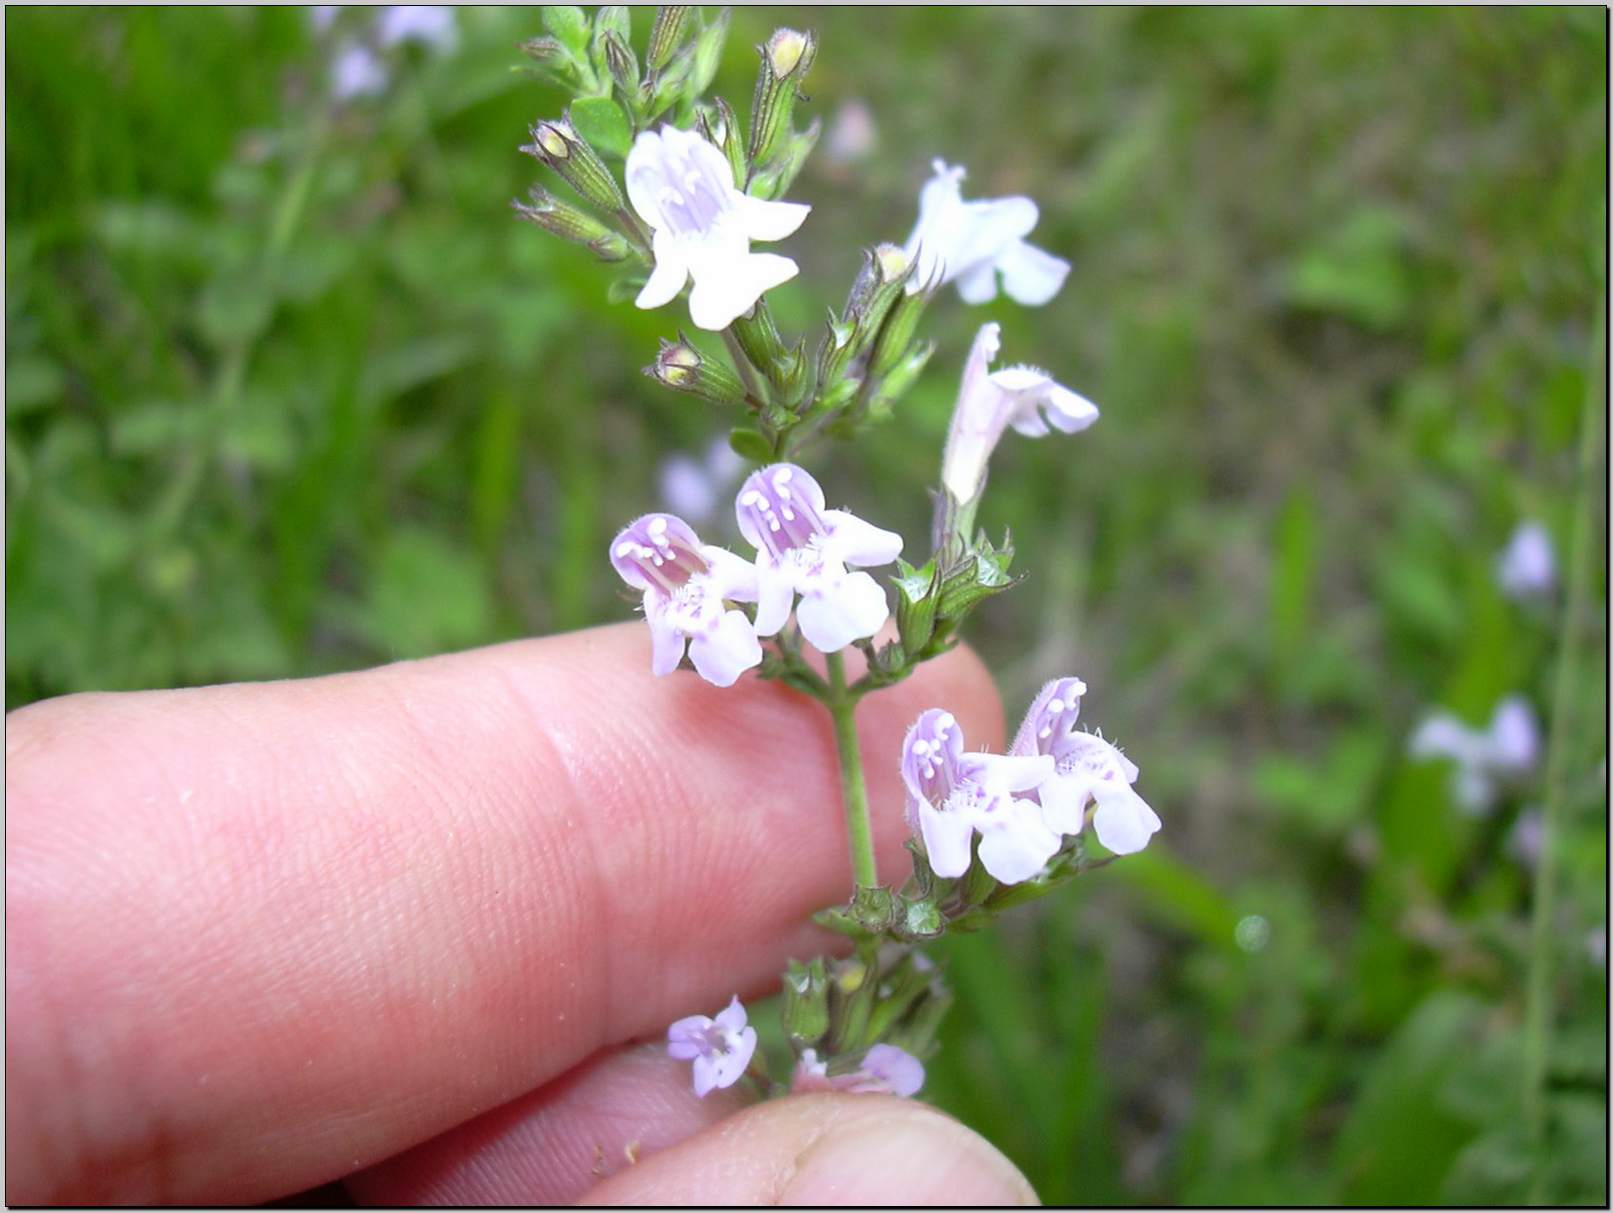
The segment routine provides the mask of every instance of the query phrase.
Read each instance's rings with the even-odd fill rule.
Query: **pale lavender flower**
[[[324,33],[329,31],[333,25],[343,6],[331,4],[317,4],[309,6],[308,11],[309,22],[316,33]]]
[[[658,308],[675,298],[692,275],[695,284],[690,297],[690,318],[700,329],[722,330],[753,307],[764,292],[792,279],[799,270],[794,260],[775,254],[754,254],[749,251],[750,240],[777,241],[797,230],[811,209],[808,205],[754,198],[736,188],[726,156],[699,134],[664,125],[659,131],[640,132],[626,160],[626,188],[634,210],[653,230],[654,270],[635,301],[638,308]]]
[[[1587,934],[1585,943],[1587,954],[1592,963],[1598,968],[1605,969],[1607,964],[1607,932],[1605,924],[1591,928]]]
[[[1046,372],[1022,364],[992,371],[990,367],[1000,348],[1000,325],[990,322],[979,329],[964,369],[943,458],[942,483],[960,504],[972,501],[983,490],[990,456],[1008,426],[1029,437],[1044,437],[1051,427],[1065,433],[1081,432],[1098,419],[1099,411],[1092,402],[1054,381]]]
[[[1530,806],[1520,812],[1507,838],[1506,848],[1510,856],[1522,866],[1533,869],[1538,866],[1545,845],[1545,825],[1544,814],[1538,807]]]
[[[1519,525],[1499,558],[1497,575],[1500,586],[1508,597],[1521,601],[1549,596],[1556,586],[1556,565],[1550,532],[1540,522],[1526,521]]]
[[[756,564],[758,594],[755,627],[757,636],[772,636],[786,624],[797,594],[801,597],[795,614],[804,637],[824,654],[836,652],[855,640],[874,636],[890,616],[884,591],[868,573],[849,571],[847,566],[879,566],[895,560],[903,545],[900,535],[871,525],[845,510],[826,510],[824,494],[812,475],[794,464],[782,463],[766,466],[748,477],[735,500],[739,531],[759,551]]]
[[[970,867],[972,836],[980,833],[979,856],[987,872],[1003,884],[1019,883],[1037,874],[1060,847],[1060,836],[1045,824],[1040,805],[1020,795],[1043,785],[1055,772],[1055,761],[1046,755],[1018,756],[964,752],[962,728],[950,712],[929,708],[910,729],[904,741],[901,768],[907,791],[907,823],[922,837],[931,868],[942,877],[962,876]]]
[[[1481,815],[1492,808],[1505,784],[1521,781],[1533,771],[1539,760],[1541,743],[1537,721],[1528,701],[1520,696],[1509,696],[1498,704],[1487,729],[1475,729],[1448,712],[1437,712],[1424,719],[1411,738],[1408,751],[1417,759],[1445,758],[1455,763],[1451,786],[1456,805],[1470,815]]]
[[[332,93],[337,100],[350,100],[358,97],[378,94],[386,88],[388,77],[385,67],[370,49],[358,43],[347,43],[338,50],[332,65]]]
[[[377,36],[382,46],[392,46],[411,41],[443,54],[451,53],[457,46],[458,34],[453,6],[431,5],[383,5],[377,21]]]
[[[727,1007],[713,1018],[700,1015],[686,1017],[669,1025],[667,1051],[673,1059],[693,1062],[692,1075],[694,1093],[702,1098],[712,1090],[731,1086],[743,1076],[757,1046],[756,1030],[749,1026],[745,1009],[735,995]]]
[[[1055,763],[1053,774],[1035,790],[1048,828],[1061,834],[1074,835],[1083,829],[1086,807],[1095,800],[1094,828],[1103,847],[1116,854],[1131,854],[1143,849],[1162,824],[1156,813],[1132,788],[1139,775],[1138,768],[1105,738],[1074,728],[1086,685],[1078,678],[1068,677],[1047,682],[1032,704],[1009,752],[1015,755],[1047,755]]]
[[[714,515],[721,495],[728,491],[745,467],[745,461],[732,448],[726,439],[720,437],[712,441],[703,460],[684,453],[676,453],[663,461],[657,474],[661,496],[671,512],[698,524],[707,521]]]
[[[644,592],[644,612],[652,634],[652,669],[656,675],[667,675],[681,663],[687,642],[689,656],[700,676],[719,687],[731,686],[742,672],[761,663],[763,651],[745,613],[727,606],[725,600],[756,602],[757,589],[755,566],[722,548],[702,544],[687,523],[672,515],[656,513],[642,516],[620,532],[610,546],[611,565],[628,584]]]
[[[914,1096],[923,1087],[925,1072],[922,1063],[903,1049],[889,1044],[877,1044],[869,1048],[857,1070],[843,1075],[829,1077],[826,1063],[810,1048],[803,1051],[792,1077],[791,1093],[835,1090],[850,1093],[893,1094],[905,1098]]]
[[[1021,196],[964,202],[960,186],[966,170],[937,159],[933,163],[934,175],[921,191],[917,223],[906,244],[906,253],[918,263],[909,292],[952,281],[967,304],[987,303],[996,297],[1000,273],[1003,290],[1014,300],[1029,307],[1045,304],[1059,291],[1071,266],[1068,262],[1029,244],[1025,239],[1038,220],[1038,208],[1031,199]]]

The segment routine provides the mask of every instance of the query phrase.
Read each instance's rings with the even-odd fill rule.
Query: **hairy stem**
[[[843,657],[839,652],[826,656],[830,694],[825,701],[833,720],[838,753],[843,802],[855,884],[859,887],[876,887],[878,882],[867,795],[854,716],[858,696],[849,690],[846,682]]]
[[[1576,677],[1585,660],[1583,650],[1591,592],[1593,514],[1596,461],[1601,445],[1606,329],[1605,311],[1600,309],[1593,338],[1579,440],[1577,483],[1570,545],[1567,595],[1561,622],[1553,694],[1545,781],[1544,830],[1534,892],[1524,1030],[1524,1116],[1530,1139],[1538,1153],[1531,1202],[1538,1202],[1545,1169],[1541,1164],[1546,1132],[1544,1094],[1552,1021],[1552,964],[1558,837],[1565,799]]]

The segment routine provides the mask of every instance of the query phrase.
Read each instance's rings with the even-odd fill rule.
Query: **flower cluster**
[[[616,536],[609,551],[612,564],[626,583],[644,593],[643,607],[652,635],[652,668],[657,675],[669,674],[682,661],[685,646],[698,674],[724,688],[763,659],[758,638],[773,637],[787,625],[793,611],[802,635],[823,653],[835,653],[854,641],[874,636],[890,616],[884,592],[868,573],[850,569],[888,564],[901,552],[902,538],[840,510],[827,510],[821,486],[803,468],[782,462],[761,469],[747,477],[734,503],[740,532],[757,551],[752,561],[699,541],[691,526],[671,514],[650,514],[633,521]],[[756,603],[754,620],[727,605],[731,602]]]
[[[952,713],[931,708],[910,728],[903,746],[902,773],[907,792],[909,824],[922,839],[931,869],[941,877],[962,877],[971,865],[973,839],[978,835],[978,859],[987,873],[1003,884],[1018,884],[1040,873],[1068,837],[1082,832],[1089,806],[1096,805],[1092,822],[1100,842],[1115,855],[1141,851],[1162,822],[1132,787],[1139,775],[1137,767],[1103,737],[1074,728],[1085,686],[1078,678],[1060,678],[1046,684],[1033,703],[1007,755],[965,751],[962,730]]]
[[[799,453],[821,438],[851,439],[890,419],[937,349],[918,332],[928,305],[947,283],[970,305],[1005,295],[1027,307],[1049,304],[1069,275],[1070,262],[1028,242],[1040,214],[1030,197],[963,198],[964,169],[936,159],[906,242],[872,241],[842,306],[832,309],[815,350],[780,330],[767,297],[800,274],[790,255],[751,247],[791,238],[813,214],[810,204],[786,199],[822,125],[796,129],[795,109],[818,49],[811,33],[779,28],[762,46],[748,122],[723,97],[707,98],[729,19],[683,5],[659,8],[642,58],[633,51],[628,9],[545,8],[546,33],[521,47],[572,100],[565,110],[533,124],[527,151],[570,192],[536,186],[517,214],[613,266],[612,297],[649,311],[685,300],[695,334],[720,334],[721,352],[703,349],[682,332],[664,339],[645,373],[661,386],[741,415],[726,449],[752,467],[733,496],[734,525],[749,554],[702,541],[690,520],[708,530],[734,471],[717,459],[668,461],[663,492],[677,512],[645,513],[610,542],[610,564],[642,601],[656,676],[684,665],[719,688],[754,670],[820,701],[833,720],[854,889],[850,902],[814,918],[851,941],[853,955],[789,963],[780,1015],[794,1061],[772,1091],[916,1094],[948,995],[943,976],[915,947],[951,928],[967,929],[1088,869],[1087,837],[1116,857],[1144,849],[1162,822],[1135,790],[1139,769],[1106,738],[1075,727],[1086,685],[1068,676],[1045,685],[1005,755],[967,750],[959,718],[941,706],[923,712],[896,753],[874,759],[900,768],[912,838],[912,875],[900,886],[878,879],[871,816],[897,808],[869,804],[854,714],[858,703],[953,647],[974,608],[1014,585],[1012,545],[976,530],[992,454],[1009,428],[1030,438],[1086,430],[1099,408],[1034,365],[994,366],[1003,340],[997,322],[980,327],[965,362],[937,480],[930,552],[921,564],[903,561],[903,537],[829,503]],[[681,1018],[667,1030],[668,1054],[691,1063],[698,1096],[768,1070],[738,998],[716,1015]],[[868,115],[860,143],[839,124],[830,138],[843,167],[867,149]],[[843,652],[855,646],[863,656],[861,676],[849,681]]]
[[[1452,795],[1458,806],[1471,815],[1483,814],[1492,808],[1504,787],[1520,782],[1533,771],[1539,760],[1541,749],[1539,727],[1529,702],[1520,696],[1511,696],[1498,703],[1487,729],[1474,728],[1448,712],[1435,712],[1423,720],[1412,737],[1408,747],[1413,758],[1453,760],[1455,766],[1451,781]]]

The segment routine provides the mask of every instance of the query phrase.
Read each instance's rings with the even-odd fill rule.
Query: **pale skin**
[[[6,1198],[9,1203],[200,1203],[261,1201],[340,1179],[358,1199],[392,1203],[913,1203],[1034,1201],[1013,1165],[968,1129],[915,1101],[821,1093],[755,1105],[738,1088],[695,1099],[687,1068],[655,1045],[670,1020],[771,993],[783,963],[834,946],[806,917],[844,897],[849,881],[830,720],[816,703],[749,675],[722,691],[685,672],[653,678],[646,629],[628,624],[313,680],[54,699],[6,717]],[[898,756],[904,730],[924,707],[947,705],[973,737],[1002,746],[1001,706],[982,665],[960,650],[859,709],[881,871],[905,870]]]

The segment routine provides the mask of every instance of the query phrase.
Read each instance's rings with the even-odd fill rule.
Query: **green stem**
[[[1544,1098],[1552,1020],[1552,972],[1558,839],[1566,795],[1576,676],[1583,663],[1582,648],[1586,635],[1591,593],[1593,496],[1603,417],[1606,310],[1599,309],[1592,345],[1579,440],[1577,483],[1570,546],[1567,595],[1560,627],[1545,778],[1543,834],[1534,891],[1524,1029],[1524,1116],[1531,1143],[1535,1148],[1535,1174],[1530,1203],[1537,1203],[1541,1193],[1546,1125]]]
[[[308,201],[328,123],[328,114],[322,112],[315,120],[306,148],[297,166],[276,200],[265,245],[259,259],[260,277],[268,279],[288,247]],[[158,540],[166,537],[179,523],[203,481],[214,454],[218,427],[214,426],[200,442],[185,452],[179,468],[149,517],[149,534]],[[212,408],[220,421],[234,411],[241,394],[248,365],[256,340],[256,334],[237,338],[225,350],[213,381]]]
[[[839,761],[843,801],[855,883],[859,887],[876,887],[878,882],[867,795],[854,717],[857,696],[848,690],[842,654],[832,653],[826,659],[829,677],[830,695],[825,701],[833,720]]]

